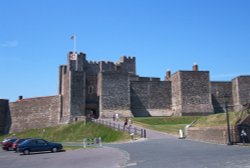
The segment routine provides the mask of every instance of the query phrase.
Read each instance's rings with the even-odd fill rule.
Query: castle
[[[21,95],[16,102],[10,102],[6,99],[0,99],[0,133],[17,132],[32,128],[41,128],[70,122],[78,120],[82,120],[87,116],[91,116],[96,118],[111,117],[115,112],[122,117],[145,116],[198,115],[206,115],[224,111],[225,99],[225,93],[229,99],[228,106],[231,110],[239,111],[250,99],[250,76],[238,76],[230,81],[222,82],[211,82],[209,78],[209,71],[199,71],[198,65],[194,65],[192,70],[188,71],[178,71],[172,74],[168,69],[164,81],[159,78],[143,77],[138,76],[136,72],[136,58],[122,56],[118,62],[94,62],[86,60],[86,55],[83,53],[77,53],[69,52],[67,56],[68,60],[68,64],[59,66],[59,84],[58,95],[52,96],[23,99]]]

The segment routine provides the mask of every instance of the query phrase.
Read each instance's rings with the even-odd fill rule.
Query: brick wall
[[[18,132],[29,129],[40,128],[56,125],[59,123],[60,100],[59,96],[51,96],[49,97],[42,97],[27,99],[23,99],[19,101],[10,103],[10,107],[11,115],[12,122],[10,132]]]

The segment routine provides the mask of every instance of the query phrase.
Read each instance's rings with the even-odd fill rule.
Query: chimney
[[[195,63],[193,65],[193,71],[198,71],[198,65],[199,64]]]
[[[170,69],[167,69],[166,76],[165,77],[165,81],[170,80],[171,76],[171,72]]]
[[[21,101],[23,98],[23,96],[19,96],[18,100]]]

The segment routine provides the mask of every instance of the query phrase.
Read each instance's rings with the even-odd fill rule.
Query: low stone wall
[[[23,99],[16,102],[14,102],[10,103],[11,121],[11,125],[10,132],[20,132],[29,129],[46,127],[56,125],[59,123],[60,111],[60,105],[59,96],[52,96],[48,97],[42,97],[27,99]]]
[[[224,127],[208,127],[202,128],[190,127],[188,130],[187,139],[189,139],[201,141],[208,142],[212,143],[225,144],[227,143],[227,139],[226,128]]]

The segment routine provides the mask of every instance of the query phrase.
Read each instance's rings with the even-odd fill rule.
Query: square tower
[[[213,109],[210,92],[209,75],[209,71],[200,71],[199,72],[197,68],[194,68],[194,71],[179,71],[175,73],[171,76],[172,86],[172,108],[175,114],[183,116],[184,115],[203,115],[212,114],[214,110]]]

